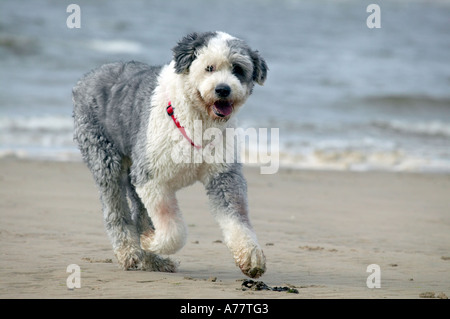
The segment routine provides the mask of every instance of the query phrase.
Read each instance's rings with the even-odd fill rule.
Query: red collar
[[[202,147],[195,144],[191,138],[187,135],[185,129],[181,125],[174,115],[174,109],[172,106],[170,101],[169,100],[167,109],[167,114],[171,117],[173,121],[180,131],[185,138],[189,141],[191,145],[197,149],[201,149]]]

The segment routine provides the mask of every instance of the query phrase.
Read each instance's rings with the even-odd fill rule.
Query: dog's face
[[[263,86],[268,69],[266,63],[257,51],[251,50],[245,42],[222,32],[209,32],[207,33],[193,33],[182,39],[173,49],[175,66],[175,72],[185,77],[186,89],[196,100],[194,105],[207,113],[213,120],[228,120],[246,100],[251,93],[255,82]]]

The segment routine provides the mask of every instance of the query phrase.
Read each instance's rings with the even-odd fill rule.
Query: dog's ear
[[[193,61],[195,60],[198,49],[202,47],[206,44],[210,37],[211,37],[215,34],[211,32],[209,33],[192,33],[186,36],[178,42],[178,44],[172,49],[173,53],[173,57],[175,62],[175,72],[179,74],[184,73],[189,71],[189,68]]]
[[[253,72],[253,81],[259,84],[259,85],[263,85],[266,79],[268,68],[268,67],[265,61],[260,55],[258,51],[255,51],[251,50],[250,53],[251,58],[253,62],[254,67]]]

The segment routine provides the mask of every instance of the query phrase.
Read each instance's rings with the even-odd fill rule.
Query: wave
[[[399,150],[387,151],[373,151],[351,150],[323,150],[317,149],[313,151],[305,154],[296,154],[284,152],[280,153],[280,165],[294,168],[320,170],[357,171],[370,171],[374,170],[383,171],[450,171],[450,163],[442,163],[438,161],[432,161],[422,158],[411,156]]]
[[[58,116],[48,116],[44,117],[13,117],[15,118],[3,117],[0,118],[0,152],[3,156],[14,155],[21,157],[39,157],[39,154],[47,154],[45,153],[55,154],[60,151],[69,152],[75,152],[76,148],[73,139],[73,122],[70,117]]]
[[[143,52],[143,47],[140,43],[132,41],[126,40],[104,40],[96,39],[88,42],[88,46],[92,49],[101,52],[114,54],[115,53],[126,53],[135,54]]]
[[[65,116],[44,116],[42,117],[0,117],[0,158],[6,157],[10,157],[26,159],[40,159],[56,161],[78,161],[82,159],[73,140],[73,121],[71,117]]]
[[[433,137],[443,137],[450,138],[450,123],[446,123],[441,121],[415,122],[398,120],[392,120],[390,121],[375,121],[371,124],[378,128],[391,130],[399,133],[412,134]]]
[[[71,117],[63,116],[52,116],[39,116],[31,117],[33,116],[23,117],[0,117],[0,131],[5,132],[23,132],[32,131],[34,132],[39,131],[43,132],[47,131],[49,132],[73,130],[73,120]]]
[[[301,169],[351,171],[396,171],[419,172],[450,172],[450,157],[415,149],[413,151],[403,148],[393,141],[365,138],[355,140],[333,139],[318,141],[302,141],[301,143],[276,146],[270,146],[271,153],[258,154],[258,145],[246,145],[241,157],[244,164],[252,164],[258,166],[264,166],[272,162],[278,163],[280,167],[285,167]],[[249,163],[252,158],[259,161]]]
[[[439,107],[450,108],[450,97],[442,97],[423,95],[411,95],[393,94],[391,95],[369,96],[362,99],[362,103],[366,104],[380,106],[403,107],[412,107],[416,106],[423,107]]]
[[[274,161],[281,167],[288,167],[301,169],[367,171],[375,170],[388,171],[410,171],[414,172],[427,171],[450,172],[450,161],[449,154],[443,154],[433,150],[423,150],[416,147],[412,150],[406,149],[394,140],[379,138],[359,137],[351,139],[337,136],[327,138],[307,139],[286,140],[281,136],[280,145],[272,145],[268,148],[271,153],[264,157],[257,155],[259,161],[250,163],[250,152],[258,152],[258,145],[244,144],[245,148],[242,153],[244,165],[266,165],[261,159]],[[81,157],[78,149],[73,140],[73,122],[70,116],[55,116],[37,117],[0,117],[0,158],[10,156],[21,158],[32,158],[61,161],[80,161]],[[385,121],[372,124],[384,129],[396,130],[408,134],[415,134],[450,137],[450,124],[442,122],[428,122],[412,123],[404,121]]]
[[[244,157],[242,161],[245,166],[268,167],[266,166],[285,168],[311,170],[352,171],[360,171],[413,172],[431,172],[450,173],[450,162],[444,160],[420,158],[409,155],[401,151],[377,151],[369,152],[353,150],[316,150],[307,154],[301,154],[284,151],[279,152],[278,156],[274,155],[270,156],[270,161],[262,162],[249,162],[245,160],[245,156],[248,160],[248,152]],[[0,147],[0,158],[10,157],[24,159],[36,159],[56,161],[81,161],[81,155],[75,145],[72,147],[18,147],[10,148]]]

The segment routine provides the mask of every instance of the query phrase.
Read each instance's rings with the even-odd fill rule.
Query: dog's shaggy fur
[[[173,49],[173,60],[167,65],[156,67],[137,62],[106,64],[92,71],[79,81],[73,89],[74,115],[74,139],[78,144],[84,160],[91,171],[100,192],[105,225],[119,263],[123,269],[135,269],[174,272],[177,264],[157,254],[172,254],[182,248],[186,240],[187,230],[175,196],[176,191],[197,181],[202,181],[209,197],[212,213],[222,229],[225,242],[243,273],[251,277],[258,277],[265,272],[265,257],[250,223],[248,214],[246,181],[236,160],[232,163],[179,163],[173,159],[175,147],[188,147],[192,153],[196,151],[185,138],[173,138],[182,136],[166,110],[170,100],[180,124],[190,133],[194,128],[194,121],[201,120],[202,129],[215,128],[222,131],[234,125],[234,115],[250,95],[255,82],[262,85],[266,79],[267,65],[263,58],[243,41],[222,32],[192,33],[182,39]]]

